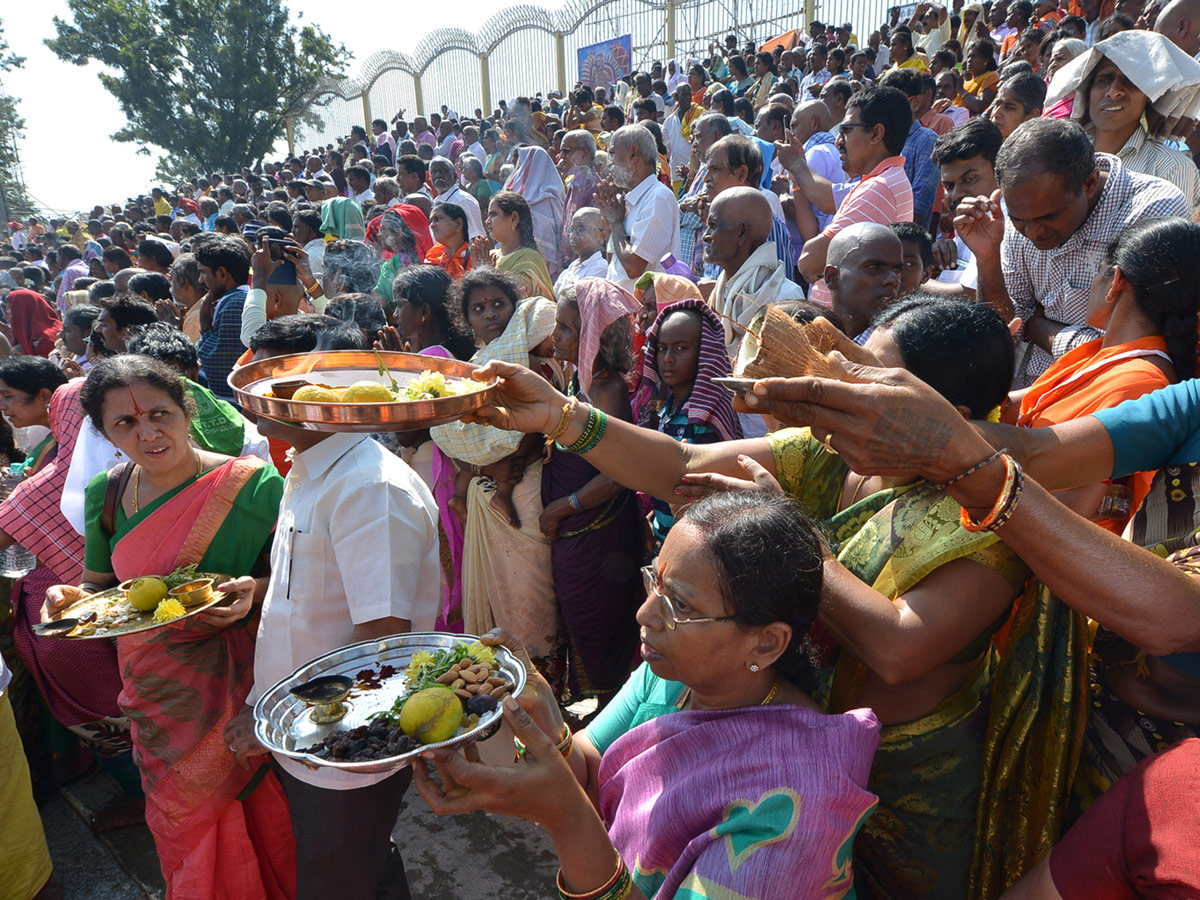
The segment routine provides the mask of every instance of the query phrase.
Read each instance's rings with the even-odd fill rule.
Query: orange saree
[[[1024,427],[1046,427],[1079,418],[1141,396],[1171,384],[1171,379],[1151,360],[1156,358],[1170,362],[1165,339],[1160,336],[1152,336],[1106,348],[1099,339],[1081,345],[1055,361],[1028,390],[1023,398],[1017,424]],[[1136,510],[1148,492],[1154,472],[1143,472],[1130,476],[1127,481],[1133,495],[1131,509]]]
[[[147,797],[146,820],[154,835],[170,900],[208,900],[225,897],[253,900],[286,900],[296,895],[294,848],[286,799],[267,762],[242,768],[223,740],[225,724],[242,710],[253,682],[254,618],[222,630],[189,619],[175,626],[118,638],[117,649],[123,684],[120,705],[131,721],[135,755]],[[111,545],[112,570],[120,580],[151,573],[168,573],[181,566],[197,564],[201,571],[248,575],[270,541],[283,483],[278,474],[255,459],[233,459],[158,500],[128,520],[119,512]]]

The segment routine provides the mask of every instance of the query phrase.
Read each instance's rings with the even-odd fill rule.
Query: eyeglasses
[[[874,124],[845,122],[843,121],[840,126],[842,130],[850,128],[857,128],[872,129],[876,126],[872,125]]]
[[[675,630],[678,624],[695,624],[734,620],[737,616],[712,616],[685,618],[680,616],[670,596],[664,592],[660,577],[656,569],[652,566],[641,567],[644,585],[648,595],[656,595],[661,601],[661,613],[668,630]]]
[[[572,225],[568,227],[568,234],[580,234],[591,231],[602,231],[602,227],[590,226],[580,226]]]

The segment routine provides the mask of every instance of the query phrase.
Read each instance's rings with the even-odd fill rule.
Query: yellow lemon
[[[292,398],[294,401],[305,402],[339,402],[341,398],[336,392],[316,385],[305,385],[297,390]]]
[[[381,383],[369,381],[360,381],[345,389],[342,396],[342,402],[352,403],[379,402],[394,402],[395,398],[390,390]]]
[[[406,701],[400,714],[400,727],[405,734],[425,744],[436,743],[450,739],[457,731],[463,721],[463,708],[459,697],[449,688],[439,686],[417,692]]]
[[[149,611],[155,609],[161,600],[168,596],[168,588],[164,581],[154,576],[137,578],[131,585],[126,597],[131,606],[138,611]]]

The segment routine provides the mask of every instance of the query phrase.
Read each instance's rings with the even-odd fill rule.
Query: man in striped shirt
[[[829,244],[833,237],[849,225],[860,222],[873,222],[884,225],[913,220],[913,191],[905,172],[902,151],[913,121],[912,109],[907,97],[895,88],[878,87],[862,90],[848,101],[846,116],[836,142],[844,171],[849,177],[862,176],[860,180],[840,204],[833,218],[820,234],[805,243],[798,265],[800,272],[812,285],[810,300],[828,307],[832,300],[823,278]],[[833,184],[811,172],[805,161],[802,146],[789,140],[775,144],[780,161],[810,201],[819,206],[832,206]]]
[[[1161,179],[1128,170],[1116,156],[1096,152],[1084,129],[1070,120],[1038,118],[1021,124],[1002,145],[994,165],[1001,189],[991,195],[962,199],[954,223],[957,232],[977,259],[979,298],[1006,319],[1020,319],[1024,351],[1013,385],[1017,388],[1027,387],[1060,356],[1103,333],[1087,325],[1090,290],[1108,247],[1127,226],[1150,217],[1189,217],[1192,208],[1178,188]]]

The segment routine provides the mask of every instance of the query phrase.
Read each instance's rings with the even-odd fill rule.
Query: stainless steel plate
[[[301,751],[318,743],[327,735],[367,724],[372,713],[390,708],[397,698],[408,692],[404,672],[412,656],[419,651],[435,652],[455,647],[458,643],[477,641],[478,636],[441,633],[413,633],[353,644],[333,651],[306,664],[265,692],[254,706],[256,737],[269,749],[313,767],[330,767],[358,773],[382,773],[401,769],[424,750],[458,746],[472,742],[486,733],[502,714],[499,708],[481,717],[477,725],[444,742],[429,744],[407,754],[362,762],[342,762],[323,759]],[[344,718],[334,724],[322,725],[312,722],[308,705],[291,694],[292,688],[321,675],[345,675],[355,679],[359,672],[366,669],[379,670],[381,665],[392,665],[396,670],[395,675],[383,681],[380,688],[365,690],[356,685],[346,702],[349,710]],[[518,695],[526,683],[526,672],[522,663],[504,647],[496,646],[497,667],[513,683],[512,694]]]
[[[378,372],[381,357],[393,377],[402,388],[427,369],[449,377],[469,379],[479,366],[453,359],[398,352],[338,351],[318,352],[263,359],[235,369],[227,379],[243,409],[255,414],[287,422],[309,430],[364,433],[417,430],[455,421],[467,413],[495,402],[496,382],[472,393],[430,400],[383,403],[329,403],[296,401],[271,395],[276,384],[293,384],[298,378],[342,388],[363,380],[389,384],[388,380]]]

